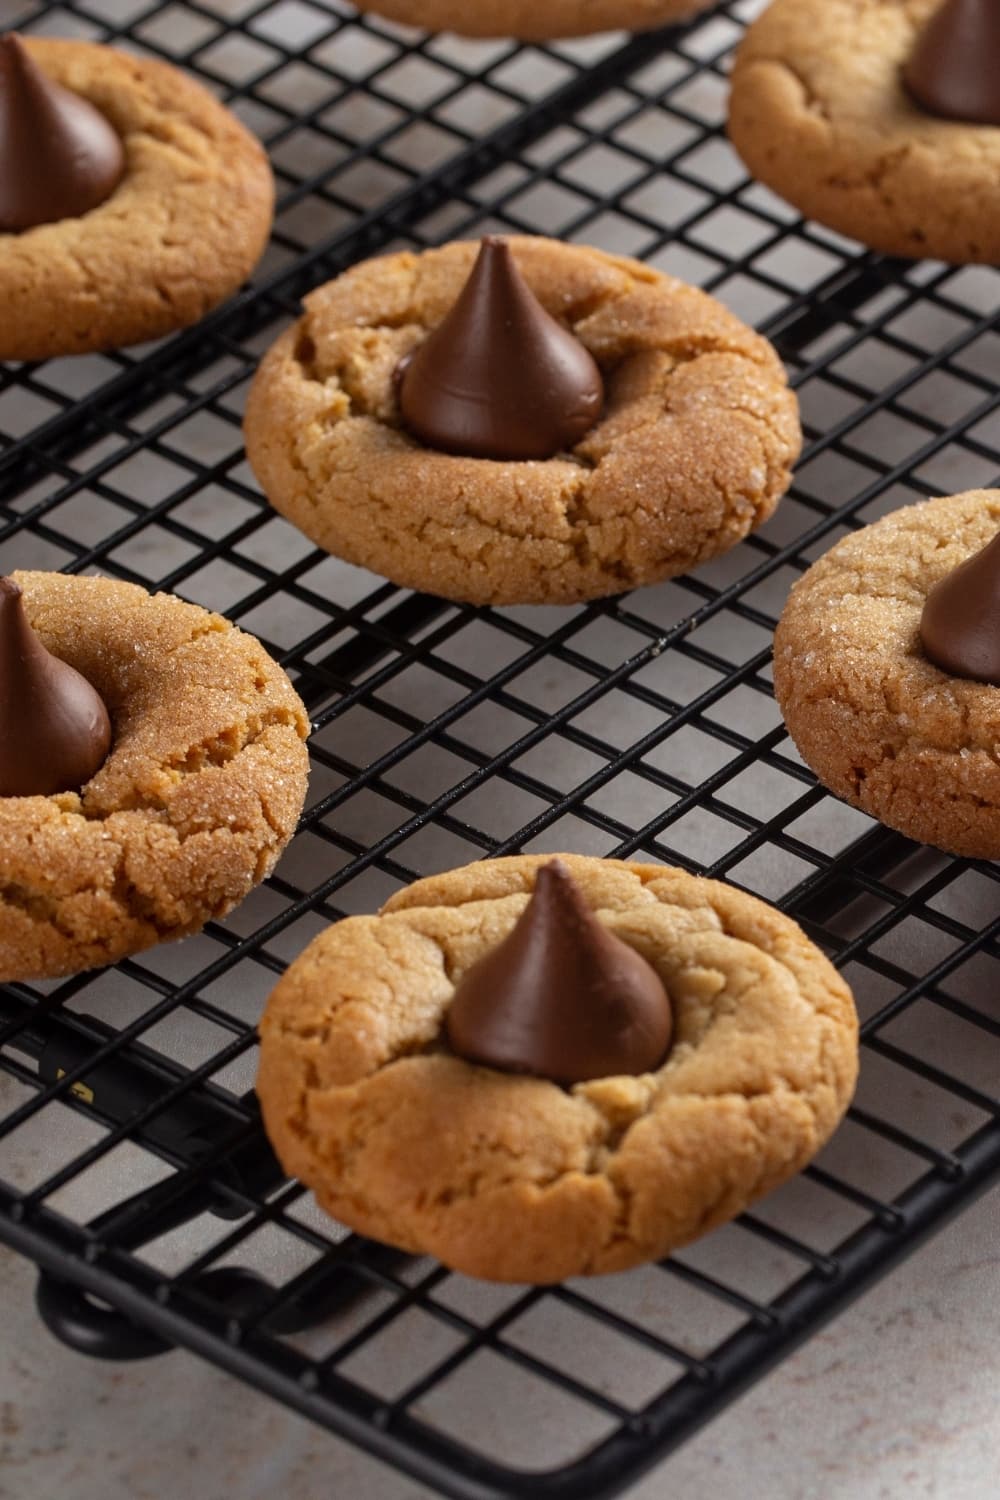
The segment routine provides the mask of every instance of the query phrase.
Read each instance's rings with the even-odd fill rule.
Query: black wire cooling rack
[[[167,57],[199,76],[269,143],[281,200],[272,246],[252,288],[191,331],[140,350],[5,369],[0,376],[0,565],[105,572],[211,604],[260,636],[293,675],[315,718],[310,802],[300,831],[274,877],[224,923],[101,973],[0,991],[0,1237],[40,1264],[39,1313],[61,1339],[113,1359],[185,1345],[455,1498],[609,1496],[651,1464],[1000,1174],[995,1065],[998,880],[993,866],[948,859],[887,832],[819,791],[786,738],[768,686],[771,631],[794,577],[845,531],[911,499],[997,481],[998,272],[882,260],[800,218],[744,175],[723,134],[726,60],[754,6],[729,4],[682,30],[529,48],[418,35],[334,3],[272,0],[0,0],[0,25],[107,40]],[[252,1093],[255,1020],[278,972],[328,920],[375,906],[412,877],[479,856],[525,849],[637,855],[729,879],[777,902],[832,954],[856,990],[864,1025],[862,1084],[847,1122],[812,1168],[750,1213],[659,1267],[548,1290],[479,1285],[338,1231],[278,1169],[260,1130]],[[239,415],[253,364],[307,290],[367,254],[490,230],[539,231],[636,255],[705,286],[774,339],[798,386],[809,441],[792,492],[760,534],[698,574],[611,601],[570,609],[476,610],[405,592],[321,555],[265,505],[243,460]]]

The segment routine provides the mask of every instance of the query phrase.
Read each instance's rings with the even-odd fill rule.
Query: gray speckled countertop
[[[1000,1416],[995,1384],[1000,1377],[1000,1197],[993,1192],[630,1491],[628,1500],[658,1500],[669,1493],[697,1497],[775,1497],[779,1500],[917,1500],[993,1500],[997,1493]],[[0,1320],[7,1359],[0,1373],[0,1498],[26,1500],[58,1495],[67,1500],[271,1500],[334,1500],[353,1494],[368,1500],[424,1500],[430,1492],[197,1359],[181,1352],[130,1366],[103,1366],[63,1349],[40,1327],[31,1300],[34,1273],[26,1262],[0,1249]]]

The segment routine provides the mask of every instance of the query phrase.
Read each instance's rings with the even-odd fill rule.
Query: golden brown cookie
[[[924,601],[932,585],[992,539],[1000,525],[1000,490],[971,491],[905,507],[841,541],[809,569],[792,591],[774,638],[774,686],[786,725],[801,754],[823,784],[856,807],[914,839],[971,857],[1000,858],[1000,768],[995,757],[1000,736],[1000,687],[951,676],[928,660],[920,646],[919,627]]]
[[[886,254],[961,262],[995,262],[1000,256],[1000,128],[942,120],[920,109],[903,89],[900,70],[920,30],[941,0],[776,0],[747,33],[733,68],[729,121],[729,136],[753,175],[809,216]]]
[[[126,152],[126,175],[108,199],[83,216],[0,236],[0,359],[24,360],[117,347],[162,335],[194,322],[239,287],[261,256],[270,232],[275,188],[267,158],[259,142],[202,87],[170,65],[87,42],[25,37],[30,55],[50,77],[93,102],[122,136]]]
[[[470,5],[467,0],[355,0],[360,11],[372,11],[394,21],[435,31],[449,30],[461,35],[479,37],[511,37],[524,40],[543,40],[588,34],[612,29],[645,30],[691,16],[711,4],[713,0],[476,0]]]
[[[551,1282],[571,1275],[613,1272],[661,1256],[735,1215],[802,1167],[832,1133],[851,1097],[857,1070],[857,1022],[849,990],[830,964],[790,919],[744,892],[673,869],[566,855],[565,861],[600,919],[655,967],[675,1003],[675,1041],[665,1063],[651,1075],[610,1077],[565,1088],[540,1078],[498,1072],[454,1057],[443,1041],[443,1018],[462,973],[507,935],[525,906],[544,855],[488,860],[417,882],[393,897],[379,916],[350,918],[320,934],[279,983],[264,1014],[258,1090],[267,1131],[286,1170],[310,1185],[324,1209],[352,1228],[410,1251],[430,1253],[461,1272],[500,1281]]]
[[[255,639],[201,607],[113,580],[24,571],[13,576],[23,589],[28,618],[47,648],[81,672],[102,695],[114,725],[111,752],[98,773],[79,791],[48,796],[0,797],[0,981],[55,976],[109,963],[162,941],[184,936],[233,908],[273,867],[295,828],[306,790],[308,718],[292,684]]]
[[[602,367],[607,395],[603,417],[572,451],[543,462],[503,462],[453,456],[421,446],[401,426],[394,374],[400,362],[450,310],[470,272],[478,247],[466,241],[419,254],[404,252],[362,263],[306,298],[306,314],[268,351],[249,394],[245,424],[248,457],[271,503],[320,546],[408,587],[477,603],[566,603],[610,594],[682,573],[734,545],[769,516],[787,486],[800,443],[797,406],[773,348],[711,297],[635,261],[538,237],[511,240],[519,268],[544,307],[569,327]]]

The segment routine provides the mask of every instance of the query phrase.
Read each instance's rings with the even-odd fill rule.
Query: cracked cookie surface
[[[163,335],[195,322],[241,285],[263,252],[269,235],[274,201],[273,177],[262,145],[202,87],[170,65],[88,42],[23,37],[31,57],[52,78],[91,101],[108,119],[124,141],[126,173],[108,200],[84,215],[0,237],[0,360],[28,360],[113,348]]]
[[[711,4],[713,0],[482,0],[471,6],[467,0],[356,0],[359,10],[373,12],[395,21],[433,31],[450,30],[460,35],[483,37],[511,37],[524,40],[543,40],[589,34],[612,29],[643,30],[691,16]]]
[[[734,545],[769,516],[787,487],[800,444],[797,404],[773,348],[709,296],[638,262],[537,237],[511,239],[518,265],[541,302],[590,350],[604,374],[607,396],[603,416],[572,451],[543,462],[501,462],[448,455],[423,447],[402,428],[393,376],[398,364],[449,311],[471,270],[478,245],[458,242],[420,255],[404,252],[362,263],[305,299],[306,313],[266,354],[249,394],[245,424],[248,457],[271,503],[322,548],[405,586],[474,603],[572,603],[681,574]]]
[[[936,582],[993,539],[1000,527],[1000,490],[966,492],[905,507],[837,543],[793,588],[774,638],[774,687],[787,727],[802,756],[823,784],[848,802],[913,839],[970,857],[1000,858],[1000,688],[950,675],[924,656],[918,633],[925,596]]]
[[[504,939],[524,908],[545,855],[493,859],[419,881],[392,897],[379,916],[348,918],[319,936],[278,983],[264,1015],[258,1092],[268,1133],[286,1170],[308,1184],[325,1210],[354,1229],[416,1253],[431,1253],[456,1270],[488,1279],[544,1283],[575,1275],[614,1272],[663,1255],[736,1214],[805,1165],[833,1131],[852,1094],[857,1072],[857,1022],[850,991],[828,961],[792,921],[747,893],[670,868],[562,855],[600,919],[655,966],[675,1004],[676,1039],[665,1063],[652,1074],[597,1079],[566,1089],[544,1079],[502,1073],[458,1059],[444,1042],[443,1019],[457,982],[477,958]]]
[[[920,31],[941,0],[776,0],[747,32],[733,67],[728,135],[753,175],[810,217],[885,253],[916,258],[928,256],[954,262],[996,262],[1000,253],[1000,129],[936,118],[918,107],[903,88],[900,71]]]
[[[111,752],[98,773],[78,792],[32,797],[0,797],[0,981],[57,976],[108,963],[163,941],[186,935],[234,907],[272,868],[295,829],[306,791],[308,717],[288,678],[255,639],[196,605],[113,580],[21,571],[12,575],[22,587],[27,617],[47,648],[83,673],[104,698],[114,726]]]

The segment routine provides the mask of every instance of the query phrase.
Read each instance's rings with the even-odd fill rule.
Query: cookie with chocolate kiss
[[[548,1283],[568,1276],[610,1273],[657,1258],[723,1222],[802,1167],[830,1135],[850,1099],[857,1070],[857,1022],[849,990],[827,960],[790,919],[743,891],[666,867],[564,854],[487,860],[417,881],[396,893],[378,915],[348,917],[319,934],[279,981],[262,1018],[258,1094],[267,1133],[286,1171],[312,1188],[320,1205],[344,1225],[409,1251],[433,1255],[463,1273],[501,1281]]]
[[[360,263],[305,298],[305,313],[266,353],[249,392],[244,427],[248,458],[271,504],[322,548],[410,588],[476,604],[574,603],[673,577],[725,551],[769,517],[787,485],[800,442],[796,402],[774,349],[711,297],[637,261],[541,237],[515,236],[504,242],[457,242],[418,254],[405,251]]]
[[[774,0],[746,31],[732,69],[728,126],[730,138],[752,175],[809,217],[876,250],[894,256],[997,265],[1000,256],[1000,10],[994,0]]]
[[[803,758],[825,786],[851,804],[912,839],[968,857],[1000,859],[1000,769],[996,754],[1000,729],[1000,490],[987,490],[942,497],[900,509],[841,540],[809,569],[792,591],[775,634],[774,689],[789,732]]]
[[[228,911],[268,874],[295,829],[306,790],[308,717],[288,678],[254,638],[198,606],[113,579],[21,571],[0,583],[0,982],[56,977],[107,964],[161,942],[185,936]]]
[[[196,321],[243,283],[265,247],[273,215],[273,180],[265,152],[248,130],[203,88],[171,65],[89,42],[7,34],[0,45],[0,360],[32,360],[117,347],[164,335]]]

